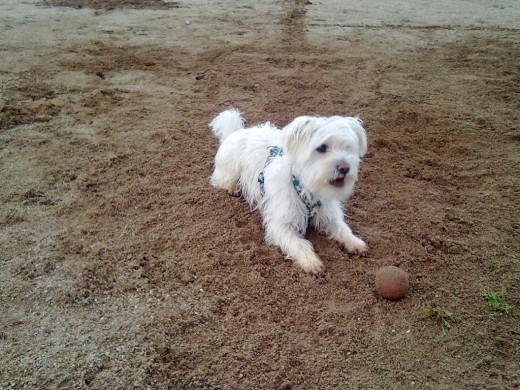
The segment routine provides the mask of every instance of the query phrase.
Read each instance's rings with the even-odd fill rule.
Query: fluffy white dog
[[[278,246],[290,258],[306,271],[318,274],[324,270],[323,263],[314,251],[311,243],[303,237],[309,225],[335,239],[350,253],[364,253],[367,248],[365,242],[354,235],[344,219],[343,202],[352,194],[358,174],[360,159],[367,151],[367,137],[361,121],[355,117],[318,117],[304,116],[298,117],[281,130],[269,123],[245,129],[241,113],[233,108],[219,114],[209,125],[213,132],[220,140],[220,146],[215,157],[215,167],[209,182],[214,186],[225,189],[234,196],[242,195],[252,207],[258,208],[262,215],[267,242]]]

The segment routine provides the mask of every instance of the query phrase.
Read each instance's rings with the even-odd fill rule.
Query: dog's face
[[[310,117],[303,116],[297,118],[282,130],[284,152],[290,157],[293,164],[294,173],[298,176],[303,185],[316,197],[323,200],[332,199],[342,200],[351,195],[357,177],[361,157],[367,152],[367,137],[359,119],[351,117],[341,117],[337,116],[328,118]]]

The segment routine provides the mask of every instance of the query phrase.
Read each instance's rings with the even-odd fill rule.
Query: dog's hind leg
[[[240,164],[236,156],[230,148],[223,145],[218,151],[215,157],[215,165],[214,170],[210,178],[210,184],[215,187],[227,190],[230,195],[236,196],[240,196],[240,187],[239,183],[241,172]]]
[[[210,179],[210,184],[217,188],[221,188],[227,190],[230,195],[238,197],[240,195],[239,174],[234,174],[228,170],[224,169],[220,169],[217,165]]]

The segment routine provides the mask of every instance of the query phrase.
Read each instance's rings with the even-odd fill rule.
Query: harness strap
[[[292,183],[295,189],[299,196],[305,204],[307,209],[307,215],[309,218],[314,216],[318,211],[319,208],[322,204],[319,199],[315,199],[307,192],[306,192],[299,179],[292,174]]]
[[[300,198],[304,203],[306,207],[307,211],[307,217],[310,218],[317,214],[319,208],[322,204],[320,200],[314,199],[311,194],[306,191],[298,178],[292,174],[292,184]],[[260,186],[260,190],[262,197],[265,195],[265,178],[264,171],[267,166],[271,163],[274,158],[279,156],[283,156],[283,148],[276,146],[268,147],[269,154],[264,165],[264,170],[259,173],[258,180]]]
[[[271,162],[275,157],[279,156],[283,156],[283,150],[281,147],[275,146],[270,146],[269,148],[268,146],[269,154],[264,165],[264,170]],[[260,189],[262,197],[265,195],[265,191],[264,184],[265,180],[264,175],[264,171],[260,171],[258,178],[258,181],[260,185]]]

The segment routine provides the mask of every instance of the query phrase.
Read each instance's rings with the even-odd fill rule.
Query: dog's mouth
[[[345,182],[345,176],[341,176],[337,178],[330,181],[330,184],[334,186],[335,187],[339,188],[343,187],[343,186]]]

